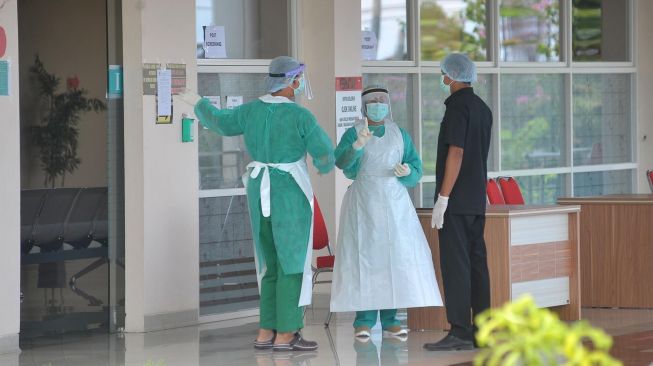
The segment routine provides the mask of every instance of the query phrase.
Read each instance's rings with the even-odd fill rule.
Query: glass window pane
[[[573,0],[573,6],[572,33],[573,61],[630,61],[630,25],[629,16],[630,12],[629,1],[619,0]]]
[[[567,191],[566,186],[567,186],[566,179],[567,174],[549,174],[547,175],[516,177],[522,192],[526,204],[555,204],[559,197],[565,196]]]
[[[432,208],[435,202],[435,195],[436,183],[423,183],[422,186],[422,200],[421,204],[423,204],[419,207],[426,208]]]
[[[226,54],[228,59],[271,59],[277,56],[290,54],[291,44],[290,7],[290,0],[242,0],[238,1],[226,0],[196,0],[196,32],[197,58],[204,58],[204,50],[202,46],[204,41],[204,32],[203,27],[212,25],[225,27],[225,36]]]
[[[440,74],[422,74],[422,82],[421,86],[422,92],[422,132],[422,156],[424,167],[424,176],[435,175],[435,171],[438,136],[441,122],[444,115],[445,109],[444,101],[449,96],[439,86]],[[479,74],[477,83],[474,83],[474,91],[492,108],[493,102],[492,98],[493,82],[492,76],[487,74]],[[491,145],[488,160],[488,170],[494,171],[492,147]]]
[[[564,75],[552,74],[513,74],[511,75],[501,75],[501,154],[502,170],[545,168],[565,166],[564,100]]]
[[[377,47],[376,60],[409,60],[408,32],[409,28],[407,14],[408,0],[361,0],[361,27],[363,31],[373,31],[377,38]]]
[[[622,170],[620,171],[590,172],[578,173],[574,173],[574,196],[578,197],[587,196],[597,196],[613,194],[621,194],[632,193],[632,186],[633,170]]]
[[[488,39],[487,35],[488,23],[486,0],[422,0],[420,6],[420,29],[421,59],[427,61],[440,61],[448,54],[452,52],[459,52],[466,53],[472,60],[479,61],[487,60]]]
[[[500,22],[499,26],[500,48],[500,60],[505,61],[528,62],[554,62],[560,60],[560,4],[558,0],[500,0]]]
[[[632,162],[631,74],[575,74],[573,78],[574,146],[574,165],[586,165]]]
[[[255,267],[252,237],[246,195],[226,197],[200,198],[199,204],[200,230],[200,315],[217,314],[257,308],[259,297]]]
[[[228,137],[223,137],[199,125],[198,129],[199,141],[198,145],[199,153],[200,189],[204,190],[211,189],[236,188],[244,187],[240,176],[245,172],[245,167],[250,160],[245,148],[242,136]],[[242,96],[245,103],[266,94],[265,90],[264,75],[256,74],[234,74],[198,73],[198,91],[201,96],[219,96],[222,109],[226,106],[226,96]]]

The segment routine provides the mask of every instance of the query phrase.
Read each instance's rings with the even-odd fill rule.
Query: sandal
[[[316,342],[306,340],[302,338],[301,334],[298,331],[294,336],[290,343],[280,344],[273,344],[273,351],[313,351],[317,350],[318,346]]]
[[[259,341],[255,338],[254,344],[254,348],[257,349],[262,350],[269,349],[273,348],[274,342],[275,341],[277,332],[273,330],[273,335],[270,340],[264,341]]]

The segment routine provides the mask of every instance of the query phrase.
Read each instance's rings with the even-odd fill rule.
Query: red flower
[[[80,82],[77,75],[73,76],[75,77],[68,77],[67,80],[67,88],[72,90],[80,88],[79,87]]]

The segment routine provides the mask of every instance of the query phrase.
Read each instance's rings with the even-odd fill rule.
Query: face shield
[[[290,86],[292,87],[295,80],[299,80],[299,87],[295,89],[295,96],[299,96],[303,93],[307,99],[311,100],[313,99],[313,95],[309,80],[306,74],[306,68],[305,64],[301,64],[297,67],[284,73],[269,73],[266,79],[268,86],[268,91],[272,93],[280,90],[286,87]]]
[[[377,123],[388,121],[393,121],[389,93],[387,89],[380,87],[372,87],[363,91],[362,96],[362,113],[370,120]]]

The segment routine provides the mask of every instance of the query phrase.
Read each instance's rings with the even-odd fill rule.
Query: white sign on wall
[[[361,31],[361,52],[363,60],[376,60],[377,58],[378,41],[375,32],[371,31]]]
[[[225,27],[223,26],[206,26],[204,29],[205,33],[204,38],[204,42],[203,46],[205,53],[205,58],[226,58]]]

